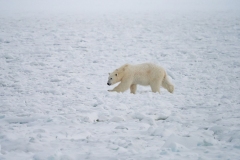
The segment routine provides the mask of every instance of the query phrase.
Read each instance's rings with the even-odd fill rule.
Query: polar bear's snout
[[[113,78],[109,78],[107,84],[108,86],[109,84],[109,86],[113,84],[111,82]]]
[[[107,83],[107,85],[111,86],[109,85],[113,84],[110,82],[111,80],[110,78]]]

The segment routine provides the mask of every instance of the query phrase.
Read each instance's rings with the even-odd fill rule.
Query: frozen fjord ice
[[[239,82],[240,68],[239,52],[240,37],[239,14],[234,11],[218,10],[203,12],[186,12],[182,10],[175,13],[171,10],[167,11],[152,10],[142,10],[114,12],[105,10],[100,14],[88,11],[76,13],[60,9],[46,10],[43,15],[40,10],[30,12],[25,5],[26,10],[20,10],[12,12],[1,10],[0,21],[0,120],[0,159],[57,159],[112,159],[117,157],[124,159],[128,158],[141,159],[238,159],[239,145]],[[160,95],[151,93],[149,88],[139,87],[136,96],[129,93],[110,93],[106,91],[110,88],[106,85],[107,73],[127,62],[136,64],[149,61],[164,66],[170,72],[177,91],[172,95],[162,89]]]

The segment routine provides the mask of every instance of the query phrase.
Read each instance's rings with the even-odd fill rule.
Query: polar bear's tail
[[[162,84],[163,88],[167,89],[170,93],[173,93],[174,89],[174,86],[170,81],[167,75],[168,74],[165,74]]]

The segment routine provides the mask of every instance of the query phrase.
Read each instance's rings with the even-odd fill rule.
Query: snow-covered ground
[[[207,159],[238,160],[240,151],[240,9],[238,0],[214,2],[212,6],[210,2],[200,3],[200,1],[181,1],[187,4],[159,1],[138,1],[126,2],[98,1],[83,2],[71,1],[28,1],[0,0],[0,160],[80,160],[85,159],[110,160],[114,159],[125,160],[129,159],[140,160],[187,160],[203,160]],[[138,64],[144,62],[153,62],[166,68],[175,86],[175,91],[173,95],[161,88],[161,94],[152,93],[150,87],[138,87],[137,94],[108,92],[112,87],[107,86],[108,73],[126,63]]]

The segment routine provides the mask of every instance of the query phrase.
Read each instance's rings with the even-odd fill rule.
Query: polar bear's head
[[[122,77],[121,75],[123,75],[119,72],[118,68],[117,70],[113,71],[115,72],[109,73],[108,82],[107,83],[109,86],[121,81]]]
[[[109,74],[107,85],[109,85],[109,86],[121,81],[124,75],[124,72],[126,68],[128,65],[125,65],[121,67],[120,68],[115,70],[114,72],[110,73]]]

